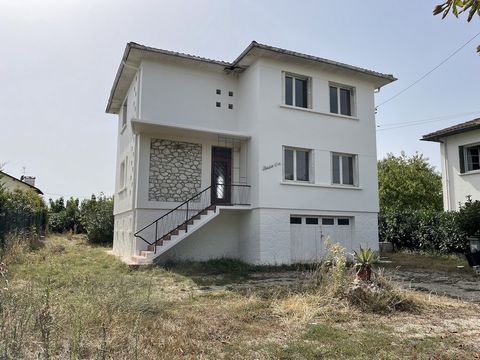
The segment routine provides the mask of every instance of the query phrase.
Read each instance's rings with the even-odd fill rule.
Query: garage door
[[[320,261],[325,253],[325,241],[328,237],[332,243],[339,243],[350,252],[352,248],[352,218],[342,217],[327,217],[298,216],[292,215],[290,219],[291,243],[291,250],[292,262],[311,262]]]

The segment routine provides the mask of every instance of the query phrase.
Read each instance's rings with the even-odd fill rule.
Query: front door
[[[212,147],[212,177],[211,181],[212,187],[211,192],[212,200],[212,204],[230,204],[231,200],[231,171],[232,153],[230,148],[216,147]]]

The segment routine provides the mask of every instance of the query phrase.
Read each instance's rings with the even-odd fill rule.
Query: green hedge
[[[3,246],[3,241],[8,233],[12,233],[39,234],[44,232],[46,228],[47,218],[47,208],[43,200],[38,194],[31,190],[16,190],[11,192],[0,188],[0,247]]]
[[[384,212],[379,215],[379,235],[380,241],[388,241],[394,244],[395,249],[405,249],[431,251],[443,253],[460,252],[467,252],[469,247],[465,232],[461,227],[460,214],[456,212],[442,212],[418,210],[420,211],[394,211]]]

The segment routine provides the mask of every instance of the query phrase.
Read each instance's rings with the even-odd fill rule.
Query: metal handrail
[[[211,195],[206,207],[199,209],[195,212],[191,212],[192,215],[189,218],[189,203],[199,197],[206,192],[217,186],[239,187],[243,187],[250,188],[251,186],[247,184],[213,184],[186,200],[176,207],[167,212],[157,219],[146,225],[134,233],[134,236],[140,238],[149,245],[155,245],[154,251],[156,252],[156,244],[159,240],[172,233],[184,225],[185,225],[185,231],[187,231],[189,221],[196,216],[206,210],[212,206]],[[174,226],[159,237],[158,234],[158,223],[169,215],[185,206],[186,204],[186,215],[185,220]],[[155,240],[151,242],[145,239],[143,236],[139,235],[142,232],[153,225],[155,225]],[[244,202],[242,205],[246,205]]]

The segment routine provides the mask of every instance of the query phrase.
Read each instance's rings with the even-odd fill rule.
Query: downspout
[[[447,146],[447,140],[443,140],[445,141],[440,141],[441,145],[442,147],[443,145],[444,159],[444,163],[445,183],[445,187],[446,207],[445,211],[451,211],[452,209],[450,195],[450,180],[448,155]]]

